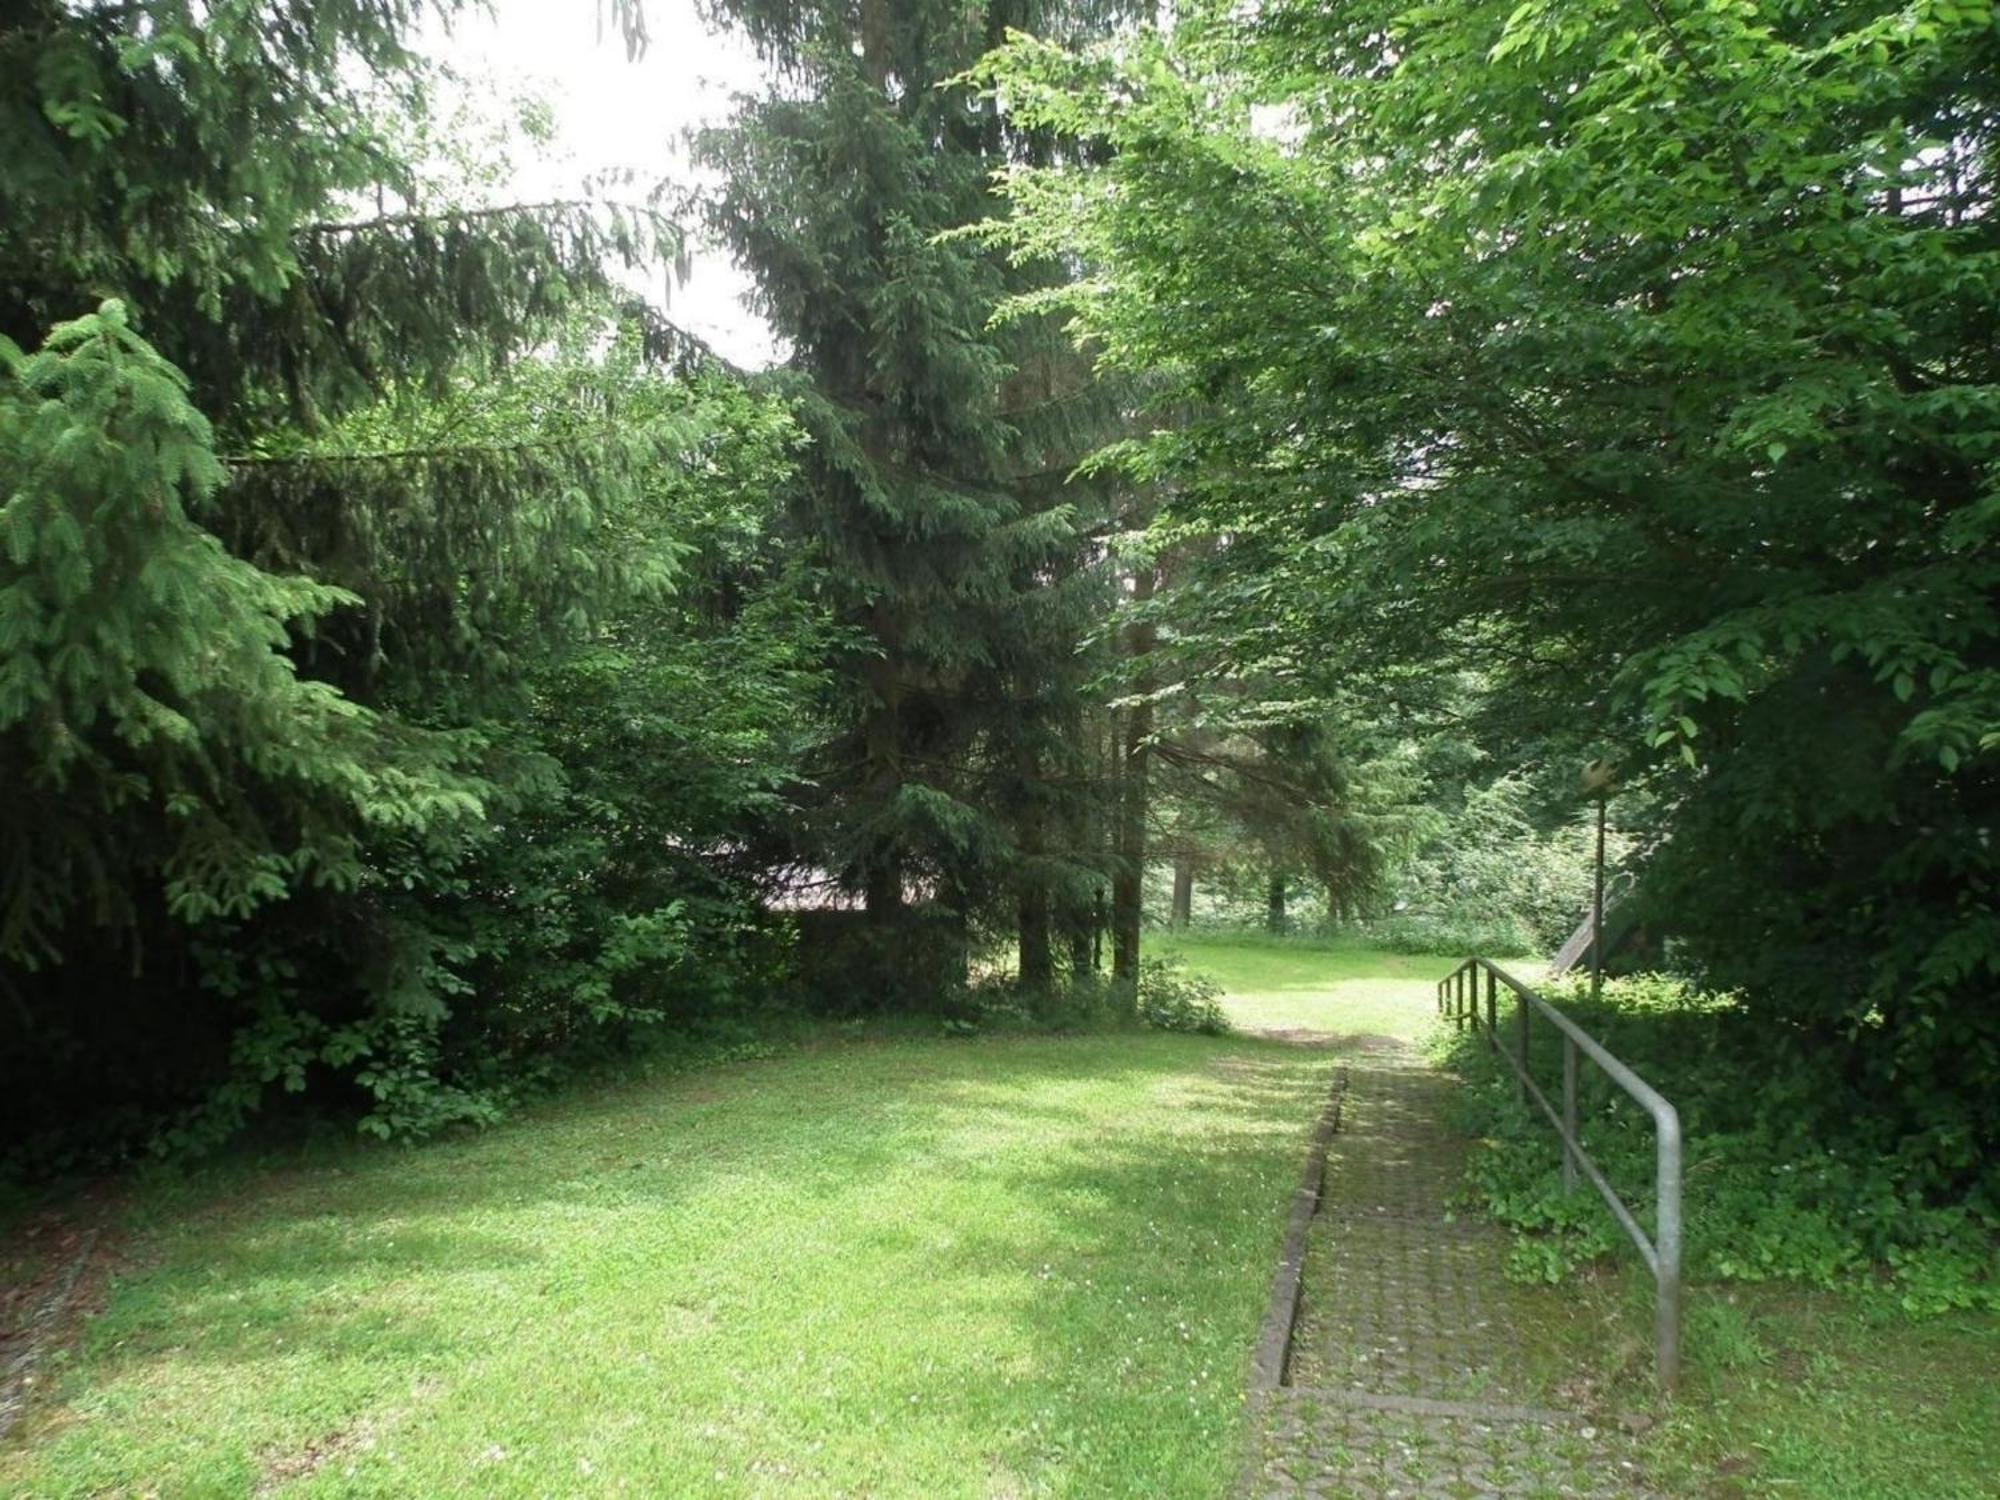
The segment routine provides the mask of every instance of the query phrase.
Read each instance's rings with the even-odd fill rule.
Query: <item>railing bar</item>
[[[1554,1128],[1564,1148],[1565,1188],[1572,1186],[1574,1167],[1581,1168],[1637,1249],[1657,1282],[1656,1337],[1657,1371],[1662,1388],[1670,1392],[1678,1385],[1680,1357],[1681,1267],[1683,1149],[1677,1109],[1621,1061],[1528,986],[1489,961],[1475,957],[1465,960],[1439,987],[1440,1012],[1446,1008],[1447,990],[1461,1030],[1468,1016],[1476,1032],[1480,1029],[1478,977],[1482,968],[1488,976],[1487,1040],[1515,1073],[1524,1098],[1530,1095]],[[1576,1056],[1579,1051],[1650,1114],[1656,1127],[1655,1238],[1650,1237],[1582,1144],[1579,1131],[1567,1116],[1575,1108]],[[1560,1113],[1532,1079],[1526,1045],[1531,1006],[1564,1035],[1564,1111]],[[1493,995],[1496,980],[1511,989],[1521,1002],[1517,1026],[1518,1055],[1500,1040]]]
[[[1575,1160],[1640,1253],[1648,1267],[1657,1278],[1659,1271],[1659,1255],[1654,1242],[1595,1162],[1578,1142],[1570,1139],[1562,1129],[1558,1112],[1541,1092],[1531,1086],[1536,1102],[1574,1153]]]
[[[1672,1104],[1593,1038],[1531,988],[1494,965],[1488,965],[1489,970],[1572,1040],[1624,1090],[1659,1120],[1663,1111],[1677,1116]]]

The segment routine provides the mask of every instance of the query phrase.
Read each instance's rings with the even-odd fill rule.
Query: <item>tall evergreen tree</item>
[[[1039,982],[1051,973],[1050,908],[1082,905],[1076,851],[1061,847],[1083,772],[1071,752],[1082,681],[1077,645],[1103,607],[1103,582],[1086,553],[1086,520],[1060,481],[1103,431],[1104,404],[1075,356],[1036,320],[994,329],[995,308],[1034,280],[973,239],[950,238],[996,212],[993,175],[1038,144],[1006,127],[994,103],[950,82],[1015,26],[1089,27],[1114,8],[1036,0],[712,0],[709,13],[742,29],[777,75],[772,91],[700,141],[701,155],[727,177],[711,204],[712,223],[756,277],[762,308],[789,346],[812,439],[797,515],[840,581],[836,609],[861,635],[845,666],[841,732],[819,768],[813,848],[881,921],[894,920],[911,888],[926,888],[960,911],[994,887],[1015,892],[1025,977]]]

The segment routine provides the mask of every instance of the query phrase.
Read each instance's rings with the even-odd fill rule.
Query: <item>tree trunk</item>
[[[899,797],[902,781],[899,702],[900,694],[892,663],[886,653],[869,668],[872,699],[864,726],[864,745],[868,761],[867,796],[879,813],[885,810]],[[864,905],[870,924],[885,926],[898,922],[903,912],[903,851],[895,846],[870,850],[864,873]]]
[[[1045,890],[1030,887],[1022,890],[1018,913],[1019,980],[1023,986],[1031,989],[1046,990],[1053,986],[1054,970],[1049,901]]]
[[[1267,902],[1267,926],[1272,933],[1281,933],[1286,930],[1287,920],[1286,914],[1287,878],[1281,872],[1270,877]]]
[[[1017,743],[1015,761],[1023,798],[1016,828],[1017,843],[1022,860],[1018,904],[1018,979],[1024,987],[1043,991],[1052,987],[1054,978],[1050,896],[1043,865],[1046,844],[1043,809],[1037,800],[1041,773],[1040,763],[1031,746],[1024,740]]]
[[[1117,857],[1112,886],[1113,977],[1117,982],[1136,986],[1139,965],[1148,801],[1149,740],[1154,716],[1149,696],[1154,686],[1149,660],[1155,645],[1155,627],[1144,621],[1132,625],[1127,631],[1127,653],[1135,665],[1132,687],[1141,700],[1126,711],[1123,742],[1123,772],[1119,783]],[[1146,562],[1133,575],[1133,602],[1141,607],[1153,598],[1157,577],[1155,565]]]
[[[1194,882],[1194,861],[1191,854],[1182,851],[1175,857],[1171,923],[1176,928],[1185,929],[1191,925],[1191,911]]]
[[[878,88],[886,88],[891,73],[892,29],[894,24],[888,0],[860,0],[860,52],[866,77]]]
[[[1065,925],[1066,931],[1069,971],[1073,978],[1094,972],[1096,965],[1096,956],[1094,950],[1094,927],[1090,920],[1090,908],[1080,907],[1073,911]]]
[[[866,874],[863,898],[866,915],[871,925],[886,926],[893,925],[901,918],[903,905],[903,886],[900,860],[893,855],[885,855],[870,864]]]

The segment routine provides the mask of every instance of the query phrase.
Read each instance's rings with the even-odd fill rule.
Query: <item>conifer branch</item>
[[[502,444],[412,446],[404,448],[354,452],[230,455],[221,460],[230,468],[328,465],[354,463],[396,463],[451,460],[477,456],[502,457],[567,450],[586,445],[593,439],[585,437]],[[604,428],[594,437],[596,442],[609,442],[617,429]]]
[[[471,222],[518,215],[525,216],[579,208],[608,208],[671,223],[658,209],[617,200],[575,199],[552,199],[467,209],[413,210],[383,214],[364,220],[307,222],[293,231],[300,236],[350,234],[452,221]]]

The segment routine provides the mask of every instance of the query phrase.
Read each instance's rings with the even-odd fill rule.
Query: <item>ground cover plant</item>
[[[2000,1215],[1989,1165],[1974,1158],[1953,1171],[1942,1168],[1933,1142],[1911,1143],[1808,1066],[1776,1067],[1767,1027],[1735,997],[1704,993],[1683,981],[1661,976],[1614,977],[1594,1004],[1584,978],[1574,975],[1551,993],[1586,1028],[1677,1104],[1688,1148],[1687,1261],[1692,1275],[1716,1281],[1793,1280],[1824,1288],[1873,1286],[1912,1316],[1968,1308],[2000,1311]],[[1492,1145],[1475,1160],[1472,1191],[1483,1208],[1522,1232],[1516,1258],[1520,1273],[1550,1278],[1619,1248],[1623,1236],[1591,1193],[1562,1194],[1556,1143],[1541,1117],[1516,1099],[1511,1074],[1479,1034],[1467,1031],[1449,1038],[1443,1058],[1470,1082],[1463,1099],[1466,1129]],[[1632,1200],[1646,1201],[1654,1162],[1651,1121],[1608,1085],[1587,1087],[1581,1125],[1586,1145]],[[1560,1040],[1546,1026],[1532,1037],[1531,1067],[1547,1092],[1561,1079]]]
[[[1630,1254],[1595,1265],[1561,1286],[1515,1286],[1511,1306],[1518,1325],[1534,1335],[1533,1355],[1569,1395],[1636,1429],[1647,1478],[1661,1494],[1719,1500],[1808,1496],[1808,1500],[1987,1500],[2000,1456],[2000,1391],[1991,1375],[2000,1357],[2000,1318],[1965,1310],[1916,1321],[1888,1303],[1786,1282],[1693,1284],[1688,1304],[1682,1392],[1672,1404],[1659,1401],[1651,1385],[1652,1281]]]
[[[2000,1394],[1990,1377],[2000,1358],[2000,1235],[1987,1185],[1975,1175],[1953,1185],[1896,1154],[1894,1136],[1805,1067],[1773,1073],[1767,1040],[1739,1034],[1753,1022],[1739,1002],[1654,975],[1610,980],[1596,1005],[1581,978],[1551,988],[1563,1007],[1677,1104],[1687,1140],[1687,1390],[1646,1436],[1649,1472],[1670,1494],[1807,1495],[1833,1500],[1987,1495],[2000,1435]],[[1528,1284],[1561,1285],[1557,1315],[1537,1318],[1551,1364],[1585,1372],[1609,1403],[1650,1405],[1652,1279],[1589,1187],[1564,1195],[1554,1134],[1515,1099],[1512,1077],[1481,1035],[1437,1034],[1436,1057],[1466,1080],[1458,1124],[1480,1142],[1467,1171],[1466,1206],[1517,1231],[1510,1272]],[[1605,1088],[1585,1091],[1583,1139],[1631,1203],[1648,1205],[1654,1152],[1651,1120]],[[1560,1080],[1560,1050],[1546,1027],[1531,1048],[1532,1067],[1547,1092]]]

